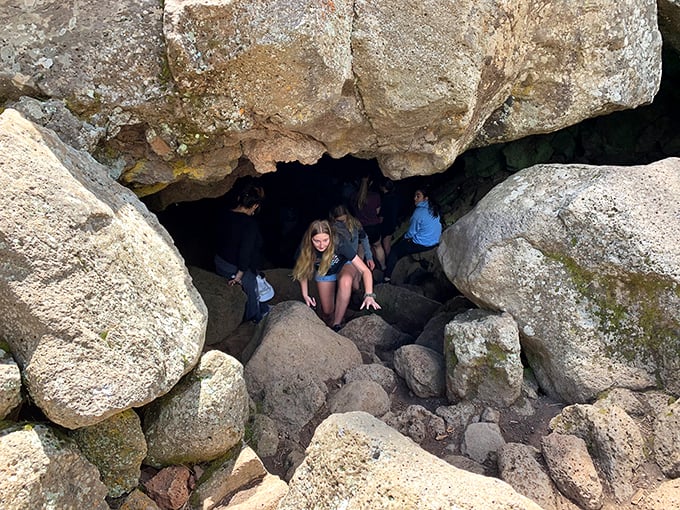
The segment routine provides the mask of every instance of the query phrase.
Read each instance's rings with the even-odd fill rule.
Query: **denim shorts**
[[[324,275],[324,276],[318,274],[318,272],[315,276],[315,281],[320,282],[336,282],[337,280],[337,274]]]

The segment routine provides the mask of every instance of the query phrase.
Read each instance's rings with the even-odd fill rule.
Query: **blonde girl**
[[[348,240],[343,237],[335,235],[329,222],[325,220],[315,220],[309,226],[303,237],[296,263],[293,272],[293,278],[299,282],[303,299],[308,306],[315,307],[317,302],[309,293],[308,282],[313,276],[316,282],[321,306],[322,317],[336,331],[340,330],[349,301],[349,297],[344,303],[344,296],[336,303],[335,295],[338,278],[349,278],[350,292],[353,275],[347,270],[343,276],[342,269],[346,263],[350,263],[361,275],[365,290],[364,299],[359,309],[380,309],[373,292],[373,281],[371,271],[357,254]],[[343,280],[341,288],[346,287]]]

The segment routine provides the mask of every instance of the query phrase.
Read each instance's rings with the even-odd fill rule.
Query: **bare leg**
[[[385,266],[386,258],[385,252],[384,252],[381,240],[377,240],[374,244],[371,245],[372,252],[378,268],[382,270]]]
[[[321,306],[321,317],[327,325],[332,325],[331,318],[332,320],[335,307],[334,301],[335,297],[336,282],[330,281],[323,281],[321,282],[316,282],[319,295],[319,299]]]
[[[386,262],[387,257],[388,257],[391,250],[392,244],[392,235],[387,235],[389,236],[384,236],[382,239],[382,246],[384,254],[385,260]],[[385,267],[384,263],[382,267]]]
[[[333,325],[341,324],[343,320],[350,301],[352,290],[352,284],[355,278],[359,273],[355,267],[351,264],[345,264],[338,275],[338,284],[334,316]]]

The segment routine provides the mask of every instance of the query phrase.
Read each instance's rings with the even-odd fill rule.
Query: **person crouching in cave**
[[[351,286],[354,273],[348,270],[343,271],[346,265],[350,265],[361,274],[365,292],[360,309],[381,309],[373,292],[373,280],[371,271],[358,255],[347,239],[333,231],[329,222],[325,220],[315,220],[309,226],[303,237],[293,272],[293,278],[299,282],[303,299],[308,306],[316,308],[316,301],[309,293],[309,279],[314,278],[316,282],[321,306],[321,317],[335,331],[340,331],[351,295]],[[337,279],[342,279],[338,287],[343,288],[348,284],[350,290],[347,296],[340,293],[335,299]]]
[[[248,185],[238,194],[235,207],[225,210],[218,219],[217,224],[216,253],[214,260],[217,274],[229,278],[229,286],[240,285],[247,297],[244,320],[258,323],[269,310],[269,305],[259,302],[256,278],[259,268],[263,243],[263,238],[257,220],[253,217],[263,201],[263,193],[261,188],[253,185]]]

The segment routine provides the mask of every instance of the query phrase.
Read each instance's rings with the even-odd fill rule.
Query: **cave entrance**
[[[400,219],[407,220],[413,209],[412,195],[416,187],[428,184],[441,205],[444,224],[448,226],[469,210],[494,186],[518,170],[540,163],[579,163],[599,165],[625,165],[646,164],[672,156],[680,157],[680,118],[676,113],[680,98],[680,56],[665,48],[663,62],[664,67],[660,89],[652,104],[590,119],[556,132],[525,137],[516,141],[467,150],[444,172],[430,176],[412,177],[397,182],[402,204]],[[381,175],[377,162],[348,156],[340,159],[324,156],[314,165],[303,165],[299,163],[279,163],[276,172],[255,177],[265,190],[266,200],[258,216],[264,239],[264,269],[293,266],[295,251],[308,224],[314,219],[326,217],[329,209],[343,200],[349,186],[367,172],[377,176]],[[232,196],[228,193],[220,198],[177,203],[156,214],[172,236],[187,265],[213,270],[213,255],[214,219],[221,207],[229,207]]]
[[[276,172],[255,177],[246,176],[237,180],[231,191],[218,198],[207,198],[196,201],[176,203],[157,214],[160,221],[170,234],[188,266],[196,266],[213,271],[215,221],[221,209],[233,207],[233,193],[245,182],[254,182],[265,190],[265,200],[257,214],[264,240],[262,269],[279,268],[292,268],[296,250],[309,223],[316,219],[327,218],[330,209],[337,204],[346,203],[358,186],[361,176],[369,173],[377,182],[382,174],[375,159],[366,160],[348,156],[337,160],[325,155],[315,165],[305,165],[298,163],[280,163]],[[400,219],[407,219],[411,212],[413,189],[429,177],[413,177],[396,182],[401,201]]]

